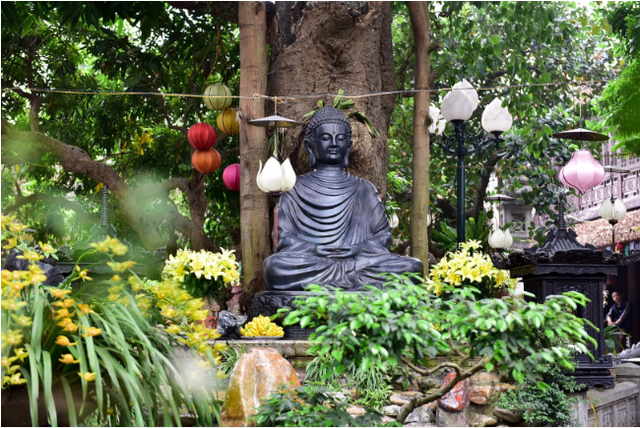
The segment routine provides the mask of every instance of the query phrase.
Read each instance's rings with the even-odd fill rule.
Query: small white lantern
[[[450,121],[458,120],[465,121],[469,119],[474,111],[471,100],[469,98],[465,93],[467,91],[457,90],[452,90],[445,96],[441,105],[441,113],[445,120]]]
[[[613,203],[610,199],[605,199],[602,204],[600,211],[601,217],[607,220],[612,221],[618,221],[622,219],[626,214],[627,210],[624,204],[620,199],[616,199]]]
[[[471,102],[472,107],[472,111],[475,111],[479,103],[479,99],[477,91],[473,87],[465,78],[463,80],[455,84],[453,87],[454,90],[463,90]]]
[[[288,157],[281,166],[276,158],[272,157],[266,162],[263,169],[261,160],[259,161],[260,165],[256,180],[259,189],[266,193],[279,192],[285,192],[291,189],[295,185],[296,177]]]
[[[512,125],[513,121],[512,117],[507,108],[502,108],[502,99],[496,98],[487,106],[483,113],[481,122],[484,130],[490,133],[500,132],[501,133],[508,131]]]
[[[432,221],[432,216],[430,212],[431,211],[427,212],[427,214],[426,223],[427,227],[431,225]]]
[[[430,103],[429,110],[429,115],[431,120],[431,124],[429,127],[428,132],[431,134],[441,135],[444,131],[447,122],[443,119],[439,108],[434,106]]]
[[[491,247],[499,249],[505,249],[511,247],[513,243],[513,239],[511,236],[509,229],[505,230],[504,232],[500,229],[495,229],[490,235],[488,240]]]

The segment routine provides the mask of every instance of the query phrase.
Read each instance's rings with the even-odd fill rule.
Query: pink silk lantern
[[[230,165],[226,167],[223,173],[223,181],[226,187],[231,190],[236,191],[240,190],[240,163],[236,163]]]
[[[599,184],[603,180],[605,173],[603,166],[596,161],[588,150],[578,150],[572,154],[571,160],[562,168],[558,174],[559,180],[567,187],[571,187],[579,191],[580,195]]]

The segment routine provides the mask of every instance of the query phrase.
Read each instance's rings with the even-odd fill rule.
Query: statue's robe
[[[420,260],[389,252],[392,236],[383,205],[375,188],[369,181],[351,175],[345,172],[339,176],[329,176],[316,171],[298,177],[295,187],[283,194],[278,204],[278,252],[267,258],[263,265],[263,278],[267,290],[290,291],[302,291],[310,284],[336,287],[348,290],[360,290],[365,285],[381,286],[388,280],[381,273],[399,273],[412,272],[423,273],[424,267]],[[337,258],[317,256],[314,249],[318,244],[339,247],[358,246],[359,252],[351,258]]]

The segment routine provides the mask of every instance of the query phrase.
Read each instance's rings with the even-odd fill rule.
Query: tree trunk
[[[268,195],[259,190],[256,183],[256,177],[258,170],[258,160],[266,161],[268,157],[268,149],[265,128],[248,125],[250,119],[265,117],[264,100],[259,98],[255,99],[241,98],[239,105],[242,115],[239,135],[240,139],[241,184],[240,193],[240,216],[243,274],[243,283],[246,291],[250,294],[261,286],[262,277],[261,272],[263,260],[270,254],[270,229],[269,218]],[[240,32],[240,62],[241,66],[240,87],[240,96],[249,96],[266,93],[267,67],[266,38],[266,11],[264,2],[238,2],[238,17]]]
[[[421,260],[425,266],[425,272],[428,272],[429,239],[428,235],[427,216],[429,208],[430,164],[430,143],[427,125],[429,110],[430,92],[417,92],[414,99],[413,144],[413,183],[412,192],[413,196],[411,212],[411,252],[413,256]],[[409,8],[416,49],[415,84],[415,89],[427,89],[431,87],[429,54],[430,50],[430,28],[428,6],[428,2],[409,2]]]
[[[309,122],[310,118],[302,116],[314,109],[320,97],[330,105],[334,97],[322,97],[323,94],[335,94],[342,88],[346,94],[370,93],[395,90],[395,82],[391,28],[391,2],[282,2],[275,3],[276,12],[269,23],[269,39],[271,50],[268,84],[268,94],[273,96],[318,95],[313,97],[289,99],[278,107],[278,113],[292,119]],[[355,100],[355,108],[365,113],[380,134],[379,138],[374,139],[362,124],[352,120],[353,134],[353,149],[350,157],[349,172],[369,180],[374,184],[382,198],[386,198],[387,182],[387,134],[394,107],[394,95],[355,98],[346,96]],[[283,158],[290,157],[297,175],[311,171],[303,144],[305,127],[301,126],[287,131],[284,147],[281,151]]]

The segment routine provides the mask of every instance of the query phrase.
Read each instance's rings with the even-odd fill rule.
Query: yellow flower
[[[96,243],[92,243],[89,245],[97,250],[95,251],[102,252],[108,252],[110,248],[110,243],[111,239],[112,238],[108,237],[104,240]]]
[[[61,363],[66,364],[76,364],[80,362],[80,360],[74,360],[74,358],[72,354],[62,354],[60,359],[59,360]]]
[[[11,376],[10,380],[8,381],[13,385],[18,385],[22,384],[27,383],[27,380],[21,378],[21,372],[18,372]],[[4,377],[3,379],[3,384],[4,382]]]
[[[73,307],[74,299],[64,299],[63,301],[59,301],[53,304],[55,306],[61,307],[64,308],[71,308]]]
[[[125,261],[127,262],[115,263],[111,262],[107,262],[107,265],[111,267],[113,271],[120,272],[124,272],[128,269],[134,267],[136,263],[133,261]]]
[[[65,347],[70,346],[74,346],[78,343],[76,342],[70,342],[70,341],[66,336],[60,335],[59,337],[58,335],[56,342],[55,342],[57,345]]]
[[[23,338],[23,334],[20,334],[20,330],[9,330],[8,334],[3,332],[1,334],[2,348],[6,346],[15,346],[21,343]]]
[[[89,304],[78,304],[78,308],[79,308],[82,314],[80,315],[86,315],[90,313],[96,313],[90,308]]]
[[[51,254],[56,252],[56,248],[55,250],[50,244],[46,243],[43,244],[40,240],[38,243],[42,251],[47,254]]]
[[[71,290],[63,290],[55,288],[51,288],[52,287],[48,288],[48,290],[54,297],[58,299],[62,299],[66,295],[71,293]]]
[[[73,316],[73,314],[69,313],[69,310],[65,308],[59,309],[61,310],[56,311],[56,315],[55,318],[56,320],[65,318],[66,319],[70,319],[71,316]]]
[[[3,357],[1,360],[1,366],[5,368],[9,367],[14,361],[18,359],[18,357]]]
[[[91,336],[94,337],[100,335],[102,330],[99,328],[93,327],[87,328],[86,326],[82,326],[86,333],[87,334],[82,336],[85,337]]]
[[[166,328],[166,332],[172,335],[178,334],[180,331],[181,330],[179,325],[173,324],[172,325]]]
[[[37,253],[37,252],[30,250],[25,250],[22,255],[16,257],[20,259],[25,259],[27,260],[36,262],[40,260],[44,259],[44,256]]]
[[[26,350],[25,348],[15,348],[14,351],[16,355],[15,359],[16,358],[20,359],[23,362],[25,359],[29,354]]]
[[[88,269],[80,270],[80,266],[76,266],[76,270],[80,273],[78,273],[78,277],[82,279],[83,281],[87,280],[91,281],[92,279],[92,278],[88,276]]]
[[[92,372],[86,372],[84,373],[78,372],[78,375],[86,381],[94,381],[96,377],[96,374]]]
[[[63,327],[63,331],[68,331],[72,333],[73,333],[78,330],[78,325],[74,324],[71,319],[72,318],[65,318],[58,322],[59,327]]]
[[[14,300],[2,300],[0,304],[0,306],[4,309],[11,311],[15,311],[25,306],[27,306],[27,302]]]
[[[18,316],[14,314],[12,314],[12,318],[14,318],[20,326],[25,327],[31,326],[33,322],[31,318],[27,316]]]
[[[121,278],[116,274],[114,275],[113,276],[113,277],[109,279],[109,281],[116,282],[120,282],[121,280]]]
[[[6,245],[2,246],[3,249],[11,249],[16,247],[17,245],[17,239],[15,238],[9,238]]]

